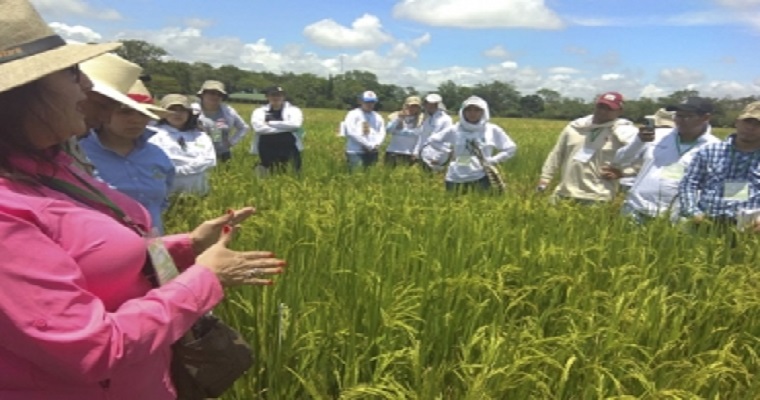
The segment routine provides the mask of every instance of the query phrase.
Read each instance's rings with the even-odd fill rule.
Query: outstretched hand
[[[286,264],[284,260],[274,258],[274,253],[267,251],[234,251],[227,248],[232,238],[233,228],[228,225],[223,225],[217,241],[196,258],[196,264],[209,269],[215,274],[223,287],[246,285],[272,285],[273,281],[267,277],[283,273]]]
[[[245,207],[237,210],[230,209],[225,215],[203,222],[189,234],[192,242],[193,249],[196,255],[203,253],[207,249],[219,240],[223,227],[227,225],[235,227],[255,213],[255,208],[251,207]]]

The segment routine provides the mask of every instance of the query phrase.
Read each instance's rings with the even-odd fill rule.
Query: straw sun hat
[[[0,92],[4,92],[14,88],[36,80],[54,72],[67,68],[89,59],[118,48],[121,44],[115,43],[90,45],[78,44],[67,44],[60,36],[56,35],[27,0],[0,0],[0,69]]]
[[[92,80],[93,84],[92,91],[99,93],[128,107],[138,111],[151,118],[156,120],[160,119],[156,114],[151,111],[143,104],[139,103],[128,96],[129,91],[138,80],[142,71],[141,67],[117,55],[111,53],[107,53],[94,58],[80,64],[81,70]]]

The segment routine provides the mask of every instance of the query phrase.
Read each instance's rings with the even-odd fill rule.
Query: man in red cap
[[[611,201],[616,195],[618,188],[617,176],[609,166],[618,150],[632,141],[639,131],[631,121],[620,117],[623,112],[623,96],[616,92],[608,92],[601,95],[596,99],[594,112],[590,115],[572,121],[562,131],[557,142],[543,165],[537,191],[545,191],[554,176],[559,171],[561,175],[560,181],[554,191],[553,199],[570,199],[582,204],[594,204]]]

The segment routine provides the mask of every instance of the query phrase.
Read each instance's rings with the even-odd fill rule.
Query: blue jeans
[[[362,166],[365,169],[372,165],[376,164],[378,161],[378,152],[367,152],[363,153],[346,153],[347,160],[349,171],[352,171]]]

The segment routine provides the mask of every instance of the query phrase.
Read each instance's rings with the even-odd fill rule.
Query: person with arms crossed
[[[303,149],[303,113],[298,107],[285,100],[285,90],[278,85],[265,90],[268,104],[254,110],[251,117],[251,124],[256,135],[251,144],[251,154],[258,154],[260,161],[257,167],[260,176],[276,170],[284,170],[287,163],[292,163],[295,172],[300,173],[302,164],[301,153]]]
[[[611,164],[617,151],[632,141],[639,132],[631,121],[620,117],[623,112],[623,96],[616,92],[608,92],[597,97],[593,114],[572,121],[562,131],[554,147],[544,163],[537,189],[542,192],[546,189],[557,172],[561,174],[560,180],[553,194],[553,201],[567,199],[580,204],[588,205],[609,202],[615,198],[618,188],[618,174],[611,169]]]

